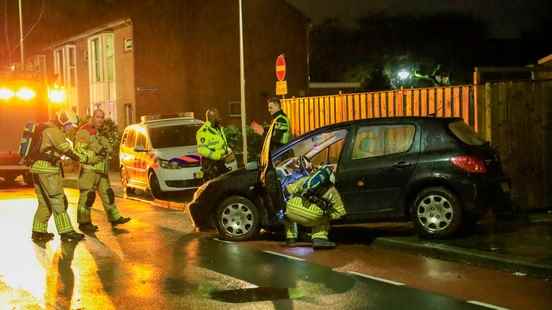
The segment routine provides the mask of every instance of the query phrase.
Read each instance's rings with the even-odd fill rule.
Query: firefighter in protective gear
[[[78,184],[80,192],[78,204],[78,217],[79,229],[84,232],[94,232],[99,228],[91,222],[91,209],[95,200],[96,192],[98,192],[109,221],[114,226],[128,222],[130,218],[121,216],[115,204],[115,196],[110,184],[109,175],[109,164],[110,156],[113,151],[113,142],[108,139],[107,135],[101,133],[105,117],[103,110],[98,109],[94,111],[89,123],[80,127],[75,136],[75,149],[82,152],[90,152],[94,154],[97,160],[92,163],[85,163],[81,165]]]
[[[206,111],[206,121],[196,133],[196,139],[198,152],[202,157],[202,162],[201,160],[204,181],[207,181],[225,173],[229,171],[225,164],[227,157],[231,154],[231,150],[228,145],[224,131],[218,111],[215,109],[210,109]]]
[[[339,219],[346,214],[344,206],[340,195],[334,185],[333,174],[332,168],[328,166],[322,166],[308,176],[301,178],[295,182],[288,185],[286,189],[291,196],[286,205],[286,219],[285,223],[286,233],[286,243],[289,247],[294,245],[298,236],[297,226],[294,222],[307,227],[312,227],[312,246],[316,249],[331,248],[335,247],[335,243],[328,240],[328,234],[330,227],[330,221]]]
[[[78,241],[84,238],[82,234],[75,232],[66,211],[68,207],[68,202],[63,190],[63,181],[61,163],[61,157],[66,156],[76,161],[83,162],[95,161],[94,154],[89,152],[81,152],[74,150],[71,143],[66,137],[64,131],[68,131],[76,127],[78,119],[75,113],[71,111],[60,111],[56,113],[56,119],[45,124],[48,127],[44,129],[41,134],[40,157],[31,164],[31,170],[34,186],[38,201],[38,207],[34,216],[32,234],[33,241],[47,241],[53,238],[53,234],[47,232],[48,221],[53,212],[57,230],[60,236],[63,241]]]
[[[256,122],[252,122],[251,126],[257,134],[262,135],[269,132],[272,134],[270,146],[270,152],[289,142],[291,138],[291,128],[290,121],[286,114],[282,111],[281,106],[280,99],[273,97],[268,99],[267,103],[269,112],[272,118],[271,124],[269,127],[265,128]],[[270,131],[270,127],[272,130]]]

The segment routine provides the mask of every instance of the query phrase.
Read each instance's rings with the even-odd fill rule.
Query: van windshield
[[[164,148],[186,146],[196,145],[196,131],[202,126],[198,124],[196,125],[180,125],[161,127],[153,127],[148,129],[153,149],[154,148]]]

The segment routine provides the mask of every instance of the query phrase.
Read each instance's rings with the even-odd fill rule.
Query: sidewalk
[[[123,197],[123,191],[120,180],[120,173],[117,171],[109,171],[109,178],[113,189],[117,197]],[[64,187],[74,188],[78,188],[78,171],[74,172],[65,172],[64,183]]]
[[[474,232],[468,235],[448,240],[423,240],[414,235],[392,237],[380,237],[375,240],[375,244],[403,249],[451,260],[489,266],[509,271],[519,276],[531,275],[538,277],[552,277],[552,214],[544,213],[530,214],[525,218],[506,221],[485,220],[478,224]]]

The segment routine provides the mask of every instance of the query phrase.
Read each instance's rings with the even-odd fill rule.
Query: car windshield
[[[196,145],[196,132],[200,127],[199,123],[192,125],[180,125],[161,127],[157,127],[149,128],[149,132],[151,143],[154,148],[163,148],[185,146]]]
[[[455,136],[463,142],[469,145],[479,146],[487,143],[483,139],[478,136],[476,132],[463,121],[459,120],[454,122],[453,122],[448,125],[449,128]]]
[[[347,133],[347,129],[341,129],[336,131],[326,132],[320,133],[304,139],[298,142],[289,149],[284,153],[274,160],[275,167],[286,161],[292,158],[298,157],[303,155],[310,159],[311,159],[321,152],[328,149],[331,146],[343,140]]]

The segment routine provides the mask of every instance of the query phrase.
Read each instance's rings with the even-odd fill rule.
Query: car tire
[[[459,232],[463,222],[463,210],[459,198],[449,190],[443,187],[430,187],[422,190],[415,198],[411,207],[411,216],[417,231],[421,237],[432,238],[447,238]]]
[[[221,238],[225,240],[236,241],[241,241],[253,239],[258,233],[260,229],[260,213],[257,207],[253,202],[246,198],[241,196],[230,196],[223,201],[217,208],[215,216],[215,221],[217,229]]]
[[[153,198],[158,199],[163,199],[165,196],[160,187],[158,179],[154,172],[149,173],[148,182],[149,191],[153,197]]]
[[[128,186],[129,179],[127,170],[123,167],[120,168],[121,185],[123,189],[125,197],[126,196],[131,195],[135,193],[135,189],[131,187]]]

